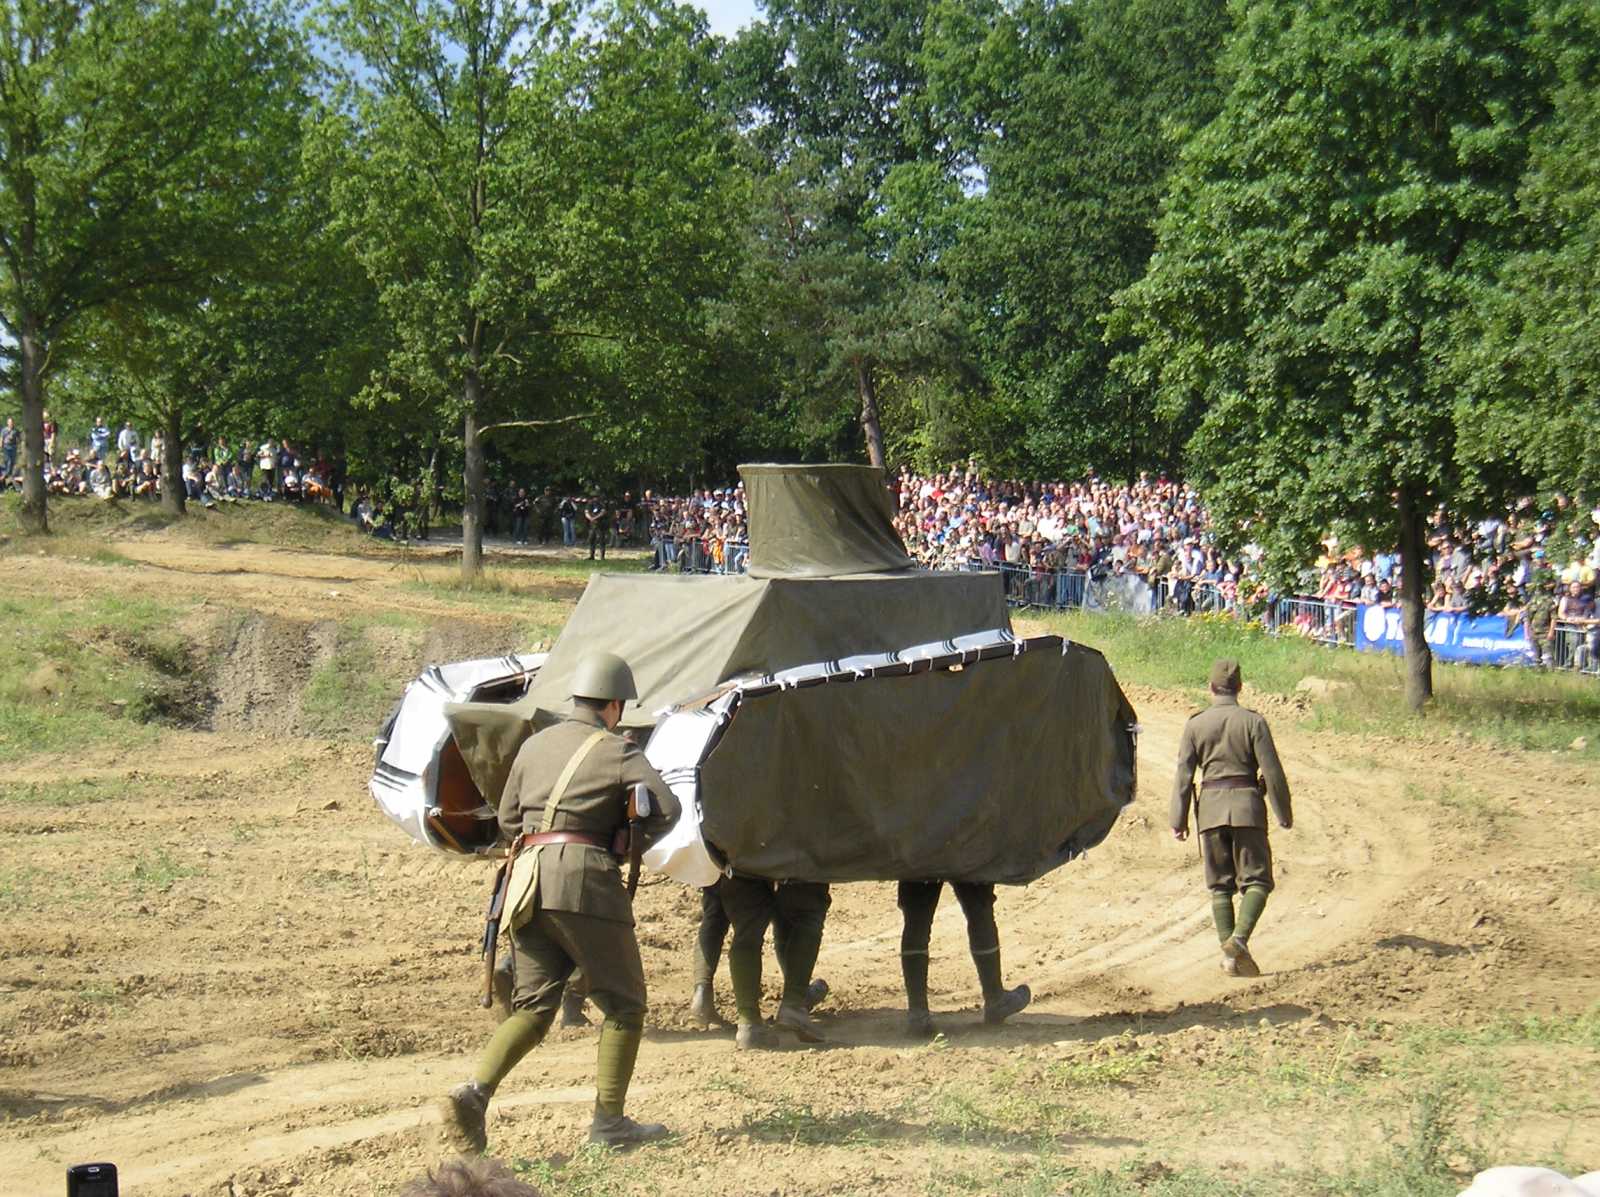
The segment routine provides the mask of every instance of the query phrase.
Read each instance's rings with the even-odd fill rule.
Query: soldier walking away
[[[778,1044],[772,1027],[765,1024],[761,1012],[762,951],[768,925],[774,929],[774,946],[783,977],[783,988],[775,1026],[807,1043],[822,1043],[826,1039],[809,1012],[827,992],[826,983],[812,980],[831,897],[827,884],[793,881],[779,883],[736,874],[720,882],[721,900],[733,932],[728,951],[729,974],[737,1010],[736,1048],[743,1049],[774,1049]]]
[[[482,1152],[486,1145],[485,1115],[490,1097],[516,1064],[546,1037],[574,969],[581,968],[590,983],[589,996],[604,1016],[598,1047],[595,1108],[588,1141],[611,1146],[648,1142],[669,1134],[663,1125],[635,1123],[623,1110],[642,1034],[647,997],[630,896],[610,846],[628,819],[630,795],[636,785],[648,788],[652,799],[649,813],[640,812],[641,831],[659,835],[680,813],[676,799],[638,747],[614,732],[625,701],[638,696],[630,668],[612,653],[595,652],[581,660],[574,676],[572,717],[527,739],[516,756],[499,807],[499,827],[512,842],[513,856],[504,902],[513,966],[512,1014],[500,1024],[481,1054],[471,1081],[450,1091],[443,1108],[446,1130],[459,1148]]]
[[[996,1026],[1029,1005],[1032,990],[1025,984],[1007,990],[1003,985],[998,931],[994,916],[995,891],[992,884],[956,882],[950,884],[965,915],[970,952],[980,981],[984,1003],[984,1022]],[[907,1034],[914,1038],[931,1038],[937,1032],[928,1006],[929,949],[932,925],[944,883],[936,882],[901,882],[898,887],[898,904],[902,912],[901,966],[908,1000]]]
[[[1261,973],[1247,946],[1273,887],[1272,860],[1267,829],[1267,802],[1281,827],[1292,828],[1291,794],[1265,717],[1238,704],[1242,680],[1238,662],[1224,659],[1213,663],[1209,677],[1212,705],[1188,719],[1181,737],[1169,816],[1175,839],[1188,839],[1190,805],[1194,807],[1206,884],[1211,893],[1213,916],[1223,955],[1222,968],[1229,976],[1256,977]],[[1200,768],[1202,779],[1198,798],[1193,787],[1195,769]],[[1236,917],[1234,893],[1242,892]]]

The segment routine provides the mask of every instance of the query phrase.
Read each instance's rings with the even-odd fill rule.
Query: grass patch
[[[200,875],[202,870],[179,861],[164,848],[151,853],[143,854],[135,860],[127,876],[137,893],[152,891],[167,892],[179,880]]]
[[[1138,618],[1124,614],[1067,612],[1030,615],[1018,621],[1026,627],[1062,635],[1103,651],[1121,679],[1158,688],[1183,689],[1204,702],[1204,682],[1212,659],[1231,656],[1241,662],[1248,704],[1250,689],[1289,696],[1303,677],[1316,676],[1348,685],[1316,702],[1307,718],[1313,727],[1362,734],[1423,736],[1457,732],[1484,740],[1534,750],[1564,749],[1581,735],[1590,740],[1582,756],[1600,756],[1600,739],[1591,733],[1600,720],[1600,681],[1570,674],[1434,663],[1435,698],[1424,718],[1414,717],[1404,703],[1403,661],[1396,657],[1323,646],[1292,635],[1272,636],[1258,625],[1215,616]]]
[[[41,806],[53,809],[92,804],[122,796],[125,792],[124,784],[95,778],[26,783],[0,783],[0,805]]]
[[[811,1105],[780,1099],[761,1115],[745,1115],[742,1126],[743,1133],[758,1141],[803,1146],[848,1146],[882,1142],[887,1136],[888,1127],[883,1119],[867,1112],[817,1113]]]
[[[1046,1071],[1046,1083],[1053,1089],[1070,1089],[1117,1087],[1136,1087],[1140,1081],[1157,1070],[1163,1055],[1157,1048],[1137,1046],[1119,1037],[1095,1045],[1086,1053],[1073,1059],[1052,1063]]]
[[[0,598],[0,763],[40,752],[77,751],[114,740],[122,750],[137,747],[154,740],[153,722],[183,722],[193,716],[191,686],[199,679],[185,644],[170,630],[179,608],[147,598],[98,594],[46,603],[19,598]]]
[[[610,1148],[586,1144],[570,1157],[533,1160],[515,1157],[511,1163],[512,1170],[545,1193],[561,1194],[565,1197],[617,1197],[635,1192],[635,1184],[642,1179],[641,1173],[648,1168],[648,1162],[630,1157],[627,1167],[619,1167],[617,1154]]]
[[[365,733],[379,721],[392,705],[400,689],[379,670],[375,652],[360,626],[340,625],[333,656],[313,670],[301,695],[301,713],[309,729],[319,735],[333,736],[358,727]]]

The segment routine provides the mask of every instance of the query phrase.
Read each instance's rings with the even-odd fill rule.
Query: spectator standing
[[[119,454],[125,452],[131,455],[141,449],[141,439],[130,421],[125,421],[117,436],[116,446]]]
[[[103,459],[111,442],[112,435],[102,416],[97,416],[89,434],[90,459]]]
[[[531,505],[525,488],[518,487],[511,507],[512,517],[511,537],[514,544],[528,545],[530,515]]]
[[[4,428],[0,430],[0,483],[8,482],[15,472],[19,443],[19,432],[15,426],[14,418],[8,417],[5,422]]]
[[[258,447],[256,457],[257,467],[263,476],[261,483],[263,498],[270,498],[275,488],[278,460],[275,442],[269,437]]]
[[[564,496],[558,506],[558,511],[562,534],[562,542],[565,547],[573,547],[576,543],[576,534],[575,523],[578,512],[578,508],[571,496]]]
[[[48,411],[43,411],[43,449],[46,463],[53,463],[58,435],[58,427]]]
[[[588,530],[589,559],[594,561],[597,547],[599,552],[599,560],[605,561],[606,545],[612,522],[610,505],[601,496],[595,496],[589,500],[585,507],[584,514]]]

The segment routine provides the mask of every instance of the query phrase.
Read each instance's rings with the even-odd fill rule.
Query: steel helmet
[[[599,701],[632,700],[638,697],[632,672],[626,661],[611,652],[595,651],[584,655],[577,664],[572,687],[572,696]]]

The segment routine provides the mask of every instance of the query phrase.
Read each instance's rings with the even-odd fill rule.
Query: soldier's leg
[[[502,1023],[479,1058],[473,1081],[492,1092],[517,1063],[544,1038],[559,1006],[564,986],[574,967],[574,961],[549,934],[541,912],[536,912],[533,918],[510,936],[513,983],[510,1014]]]
[[[596,1071],[596,1106],[589,1136],[592,1142],[616,1144],[646,1141],[666,1136],[666,1128],[657,1124],[638,1124],[624,1116],[624,1107],[641,1040],[647,1004],[646,984],[636,937],[632,925],[559,910],[546,913],[551,938],[558,941],[589,978],[590,998],[605,1016],[598,1044]]]
[[[511,934],[511,955],[514,980],[510,1013],[500,1024],[479,1057],[471,1081],[452,1090],[443,1103],[442,1112],[447,1141],[455,1150],[481,1152],[486,1148],[486,1113],[488,1102],[501,1081],[545,1037],[559,1004],[563,985],[573,969],[573,960],[541,923],[542,914],[537,912],[530,922]]]
[[[966,917],[970,951],[980,980],[984,1001],[984,1018],[986,1023],[997,1024],[1026,1007],[1031,1000],[1031,991],[1026,984],[1007,990],[1004,985],[998,931],[993,912],[995,897],[993,884],[955,883],[953,889]]]
[[[1266,828],[1234,828],[1233,843],[1236,870],[1242,891],[1238,918],[1233,939],[1247,944],[1266,905],[1268,896],[1274,886],[1270,845]]]
[[[935,1031],[928,1005],[929,948],[932,926],[943,883],[935,882],[900,882],[897,889],[897,903],[903,918],[900,959],[908,1006],[907,1032],[914,1037],[930,1037]]]
[[[762,954],[767,928],[773,919],[774,888],[770,882],[735,876],[721,881],[722,901],[731,926],[731,939],[728,946],[728,966],[741,1032],[746,1027],[758,1027],[763,1023],[760,1009],[761,993]]]
[[[779,1025],[796,1033],[806,1042],[821,1042],[823,1037],[809,1014],[807,998],[823,935],[826,914],[831,904],[831,896],[827,884],[804,882],[787,882],[778,886],[775,895],[775,919],[784,926],[784,942],[782,952],[784,983],[778,1018]]]
[[[1235,931],[1234,896],[1237,886],[1230,828],[1215,828],[1200,833],[1200,848],[1206,885],[1211,894],[1212,912],[1219,943],[1227,943]]]
[[[702,890],[700,918],[693,978],[694,986],[690,1009],[691,1016],[705,1029],[723,1021],[716,1011],[714,992],[714,979],[730,924],[722,900],[719,882]]]

